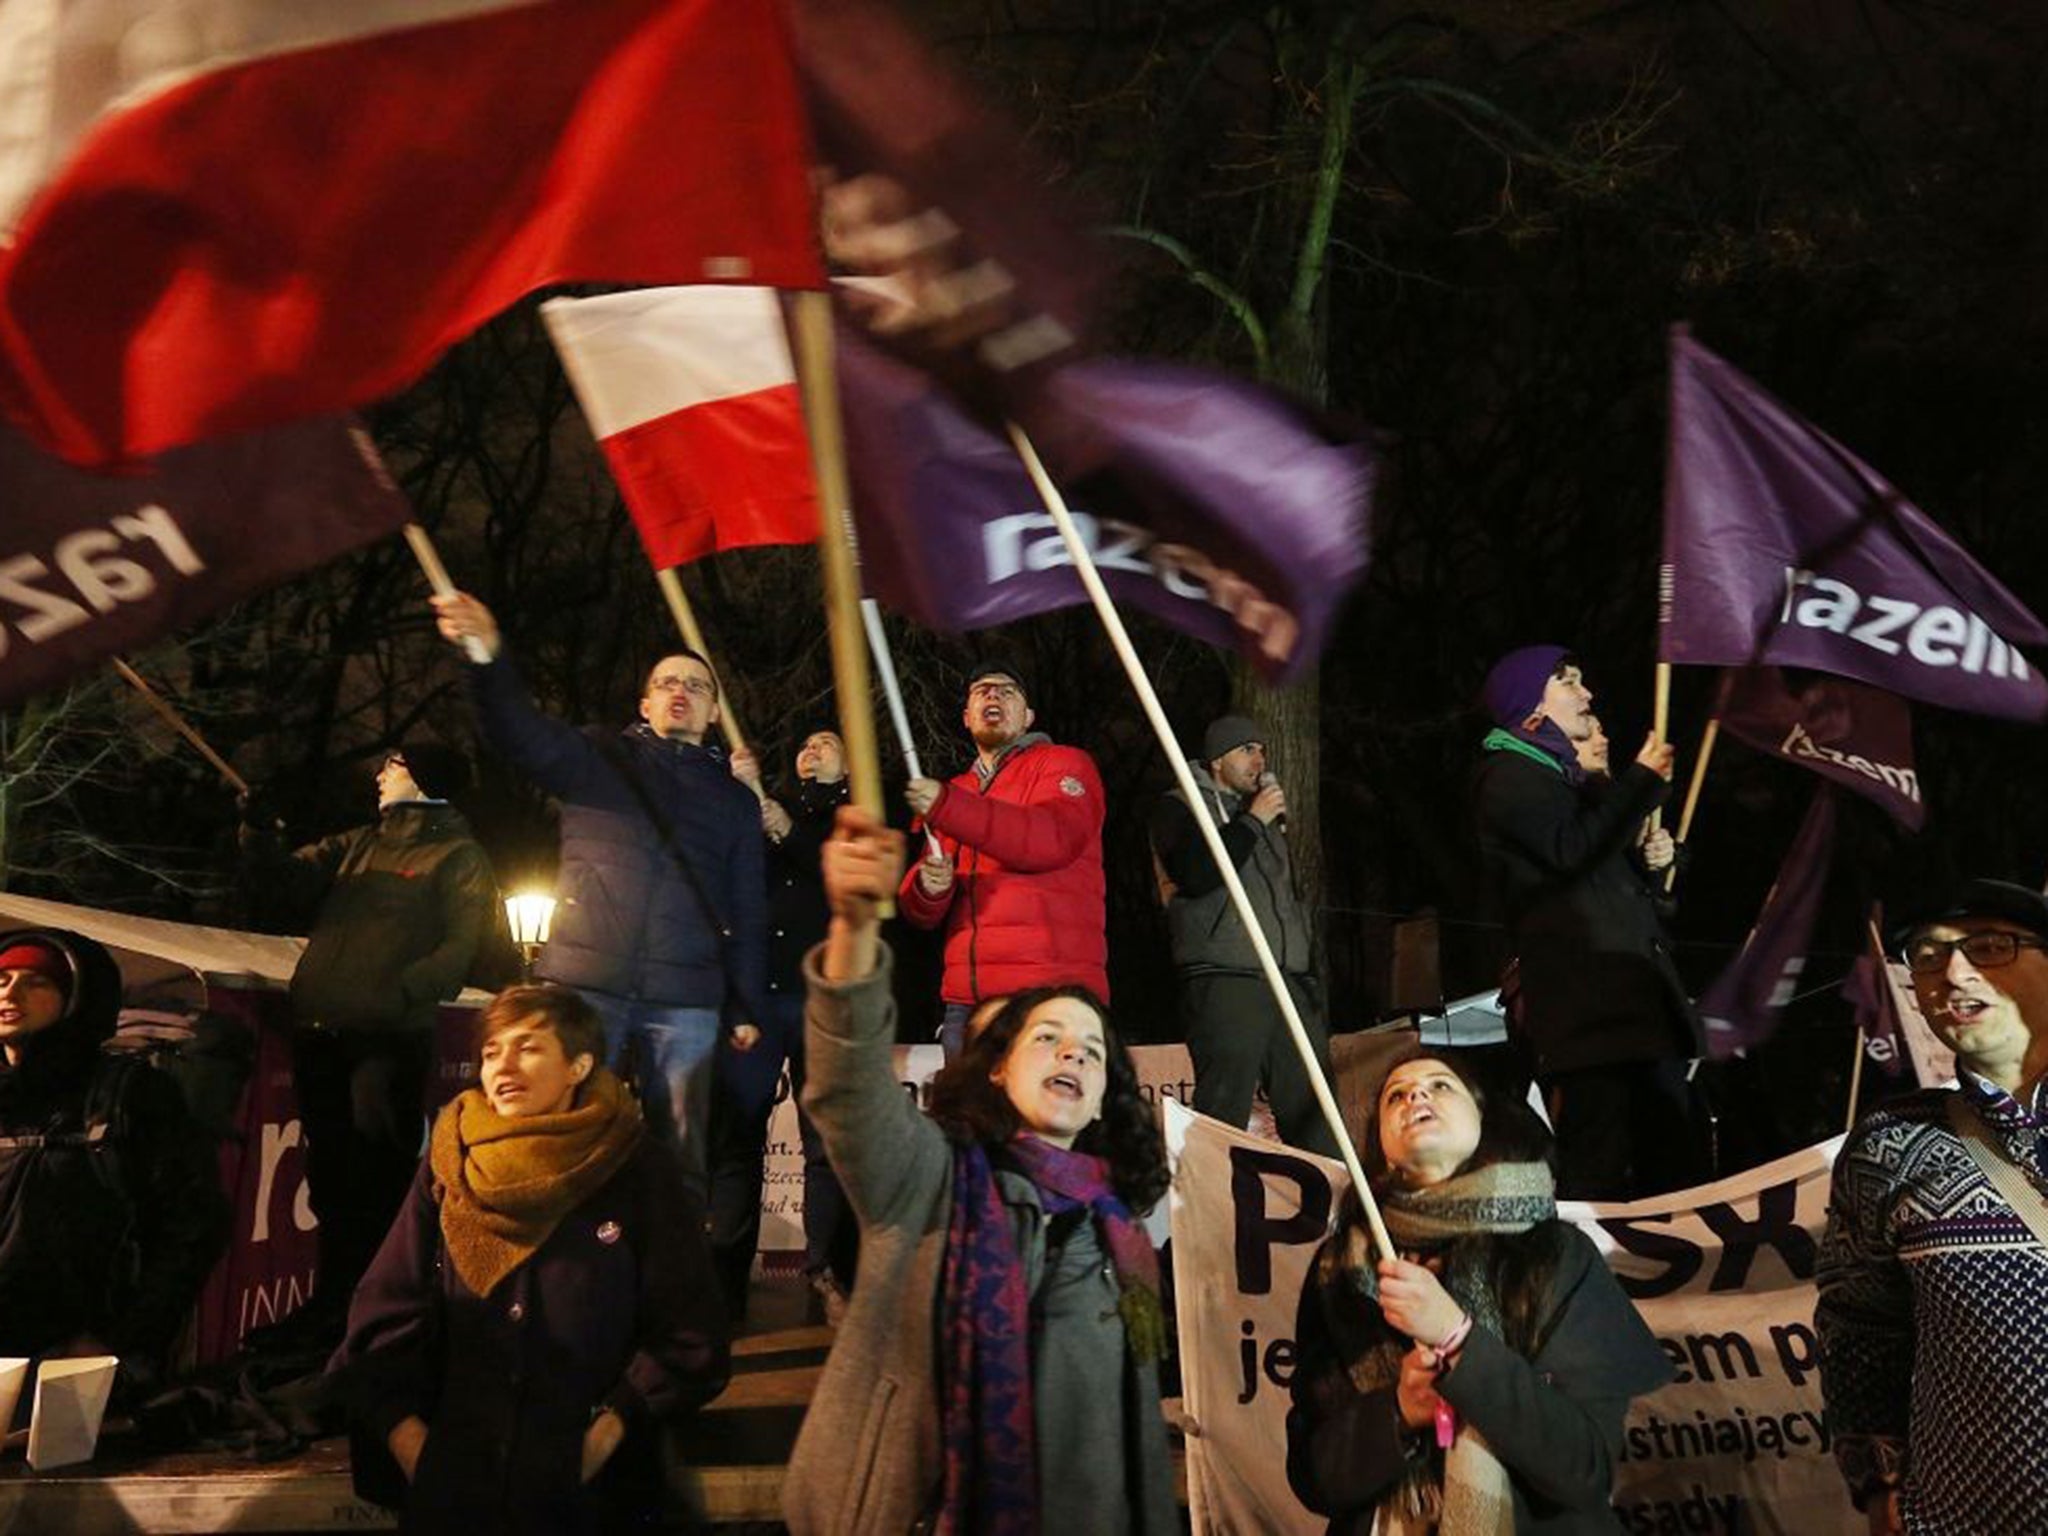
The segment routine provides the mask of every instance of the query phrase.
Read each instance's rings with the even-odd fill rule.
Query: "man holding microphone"
[[[1254,947],[1186,799],[1177,791],[1160,799],[1150,821],[1150,834],[1164,889],[1174,958],[1182,978],[1185,1033],[1196,1076],[1194,1109],[1238,1128],[1245,1124],[1257,1088],[1264,1082],[1281,1138],[1289,1144],[1334,1158],[1338,1153],[1281,1010],[1261,970]],[[1253,720],[1229,714],[1210,723],[1203,736],[1203,758],[1189,765],[1312,1040],[1324,1075],[1334,1082],[1309,926],[1293,884],[1286,830],[1286,791],[1268,767],[1263,733]]]

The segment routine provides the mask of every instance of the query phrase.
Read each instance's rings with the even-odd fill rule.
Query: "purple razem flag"
[[[1318,657],[1342,599],[1366,568],[1368,505],[1377,460],[1364,444],[1329,440],[1298,409],[1268,390],[1209,372],[1155,363],[1089,360],[1067,364],[1048,377],[1032,412],[1037,446],[1065,495],[1113,597],[1199,638],[1240,651],[1272,681],[1286,681]],[[864,344],[841,325],[838,356],[864,581],[870,596],[930,627],[950,631],[977,629],[1087,601],[1065,546],[1009,443],[971,420],[929,376]]]
[[[1871,468],[1680,329],[1671,344],[1664,556],[1660,584],[1660,660],[1685,665],[1785,665],[1853,677],[1905,696],[1967,712],[2030,720],[2048,715],[2048,684],[2018,647],[2048,642],[2048,629],[1948,535]]]
[[[1774,666],[1724,670],[1714,714],[1726,731],[1757,750],[1816,773],[1874,801],[1906,829],[1918,831],[1927,814],[1915,765],[1910,704],[1893,693],[1822,672],[1802,674],[1796,681]]]
[[[1831,787],[1821,785],[1740,950],[1697,1001],[1710,1058],[1725,1059],[1739,1050],[1759,1044],[1775,1030],[1781,1011],[1797,993],[1827,879],[1837,811]]]

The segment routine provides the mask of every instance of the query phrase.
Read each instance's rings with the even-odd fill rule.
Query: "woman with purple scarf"
[[[822,859],[831,930],[807,961],[809,1077],[803,1096],[862,1226],[862,1272],[793,1455],[784,1487],[784,1516],[795,1535],[924,1531],[999,1536],[1089,1532],[1089,1536],[1164,1536],[1181,1528],[1156,1375],[1166,1341],[1156,1256],[1139,1220],[1168,1187],[1164,1147],[1128,1055],[1095,998],[1080,986],[1038,989],[1015,996],[933,1084],[928,1119],[896,1076],[890,952],[879,941],[876,905],[895,891],[903,863],[902,837],[857,810],[844,808]]]

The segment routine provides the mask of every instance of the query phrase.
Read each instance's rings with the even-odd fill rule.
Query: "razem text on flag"
[[[1273,682],[1287,681],[1320,655],[1343,599],[1367,566],[1369,504],[1377,460],[1363,442],[1332,440],[1295,407],[1271,391],[1205,371],[1149,362],[1091,359],[1064,365],[1046,376],[1033,413],[1041,452],[1059,482],[1111,594],[1184,632],[1240,652]],[[1071,556],[1010,445],[975,423],[929,376],[868,346],[841,323],[838,354],[865,587],[878,600],[934,629],[968,631],[1087,601]]]
[[[47,455],[19,434],[0,425],[0,505],[8,509],[0,533],[0,705],[54,687],[112,655],[144,645],[192,624],[256,591],[398,530],[410,514],[360,423],[324,418],[166,453],[146,476],[106,476],[81,470]]]
[[[1779,667],[1731,668],[1724,672],[1714,715],[1728,733],[1757,750],[1818,774],[1875,802],[1909,831],[1924,825],[1926,810],[1915,765],[1910,705],[1888,691],[1829,674],[1803,673],[1795,686]]]
[[[416,380],[447,347],[528,291],[560,282],[738,282],[796,288],[821,284],[805,134],[785,14],[778,0],[311,0],[257,7],[235,0],[108,0],[92,5],[0,5],[0,223],[12,240],[0,255],[0,405],[47,447],[77,462],[140,461],[167,447],[377,400]]]
[[[2018,647],[2048,642],[2048,628],[1936,524],[1848,450],[1680,330],[1672,338],[1664,547],[1660,600],[1660,658],[1676,664],[1739,666],[1781,664],[1853,677],[1901,695],[1963,711],[2025,720],[2048,715],[2048,684]]]
[[[810,542],[820,526],[801,403],[780,303],[772,289],[735,287],[645,289],[587,299],[550,299],[541,313],[654,567],[668,569],[725,548]]]

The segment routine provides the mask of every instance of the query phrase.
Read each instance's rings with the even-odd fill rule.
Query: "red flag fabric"
[[[146,476],[103,476],[63,463],[0,424],[0,653],[0,706],[60,684],[108,658],[188,626],[252,593],[397,530],[410,514],[360,423],[322,418],[171,451]]]
[[[91,7],[0,7],[0,97],[51,103],[42,142],[23,149],[18,111],[0,119],[0,219],[18,221],[0,261],[0,404],[50,449],[81,463],[141,459],[168,447],[384,397],[417,378],[445,348],[525,293],[557,282],[737,282],[795,288],[821,284],[801,112],[782,8],[773,0],[305,0],[284,8],[189,0],[174,28],[148,0],[110,0]],[[125,75],[107,61],[141,61]]]
[[[598,438],[651,561],[657,569],[676,566],[725,548],[810,542],[818,532],[816,497],[799,392],[779,301],[768,288],[652,288],[582,300],[550,300],[541,311],[594,435]]]

